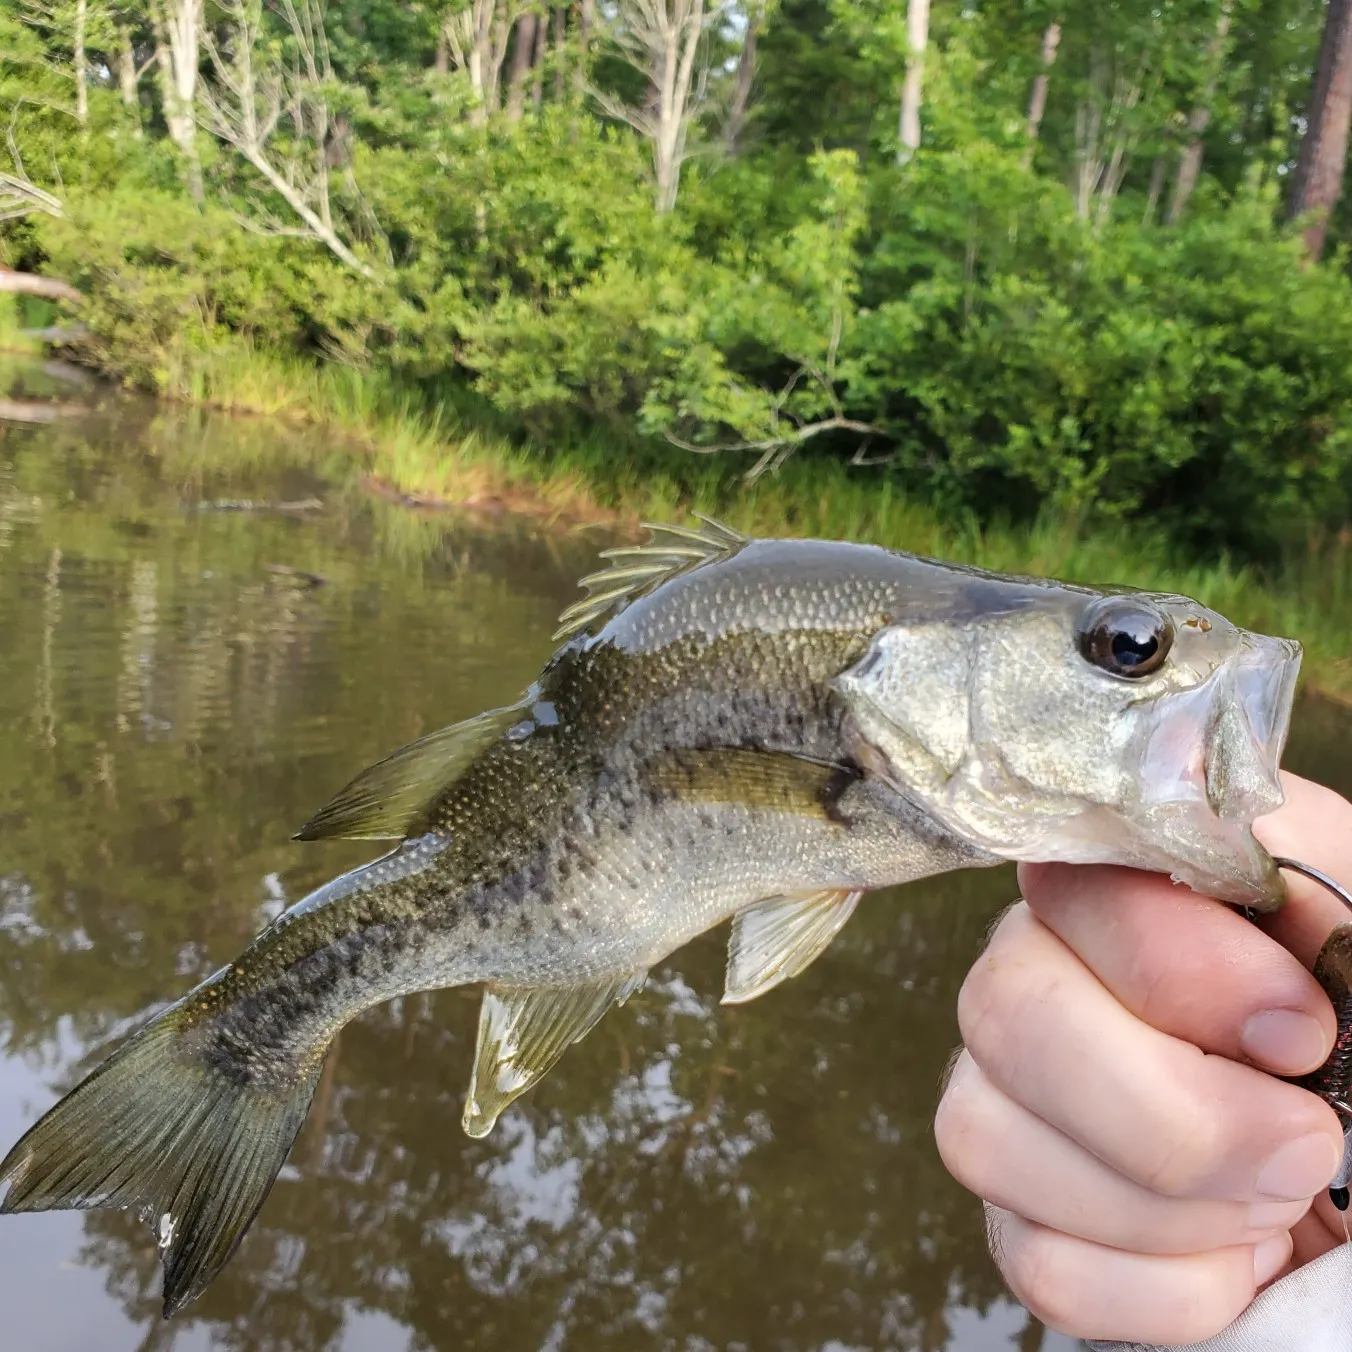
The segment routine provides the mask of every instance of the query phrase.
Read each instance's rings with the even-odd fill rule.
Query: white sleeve
[[[1136,1343],[1089,1342],[1088,1346],[1096,1352],[1352,1352],[1352,1244],[1344,1244],[1269,1286],[1233,1324],[1210,1340],[1182,1348],[1159,1349]]]

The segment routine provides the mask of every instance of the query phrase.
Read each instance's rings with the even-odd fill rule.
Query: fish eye
[[[1137,600],[1129,598],[1111,598],[1092,607],[1084,617],[1077,637],[1081,653],[1090,663],[1115,676],[1136,679],[1152,674],[1162,666],[1170,650],[1174,635],[1172,624],[1157,611]]]

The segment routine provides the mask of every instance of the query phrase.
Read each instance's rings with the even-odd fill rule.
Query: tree
[[[765,0],[754,0],[746,15],[746,29],[741,52],[739,56],[732,100],[724,130],[725,150],[730,157],[738,154],[740,138],[745,126],[752,87],[755,78],[759,32],[765,24],[767,9]]]
[[[48,68],[73,84],[73,100],[69,109],[81,127],[88,123],[89,47],[93,29],[103,29],[107,17],[101,8],[92,13],[89,0],[21,0],[19,12],[24,22],[33,29],[44,32],[50,41],[60,52],[60,59],[49,61]]]
[[[201,169],[195,141],[196,122],[195,107],[203,24],[204,0],[150,0],[150,11],[155,34],[156,60],[160,76],[164,115],[170,137],[183,156],[187,184],[194,199],[200,201],[203,196]]]
[[[447,16],[442,29],[443,39],[453,65],[467,72],[474,96],[471,118],[475,125],[484,125],[489,115],[498,111],[500,106],[501,71],[506,58],[511,30],[518,14],[514,0],[473,0],[472,6]],[[517,51],[520,56],[522,49],[519,41]]]
[[[526,11],[517,21],[512,63],[509,74],[506,110],[508,118],[514,121],[520,118],[524,109],[526,81],[534,59],[535,39],[538,16],[532,11]]]
[[[649,81],[647,95],[641,103],[629,103],[610,90],[590,86],[593,96],[608,115],[630,125],[652,143],[656,184],[655,203],[659,214],[671,211],[676,203],[682,165],[687,158],[691,125],[705,104],[708,92],[709,58],[703,42],[706,31],[721,15],[721,9],[706,9],[704,0],[621,0],[608,32],[617,54]]]
[[[1050,71],[1054,63],[1061,36],[1061,22],[1057,20],[1048,24],[1043,34],[1041,50],[1040,69],[1034,81],[1030,97],[1027,116],[1026,131],[1028,142],[1024,158],[1025,167],[1031,166],[1035,147],[1046,108]]]
[[[896,161],[904,165],[921,145],[921,126],[920,117],[925,51],[928,39],[930,0],[907,0],[907,34],[908,52],[900,108],[898,131],[899,143]]]
[[[1224,59],[1226,41],[1230,26],[1233,0],[1221,0],[1216,27],[1208,48],[1205,79],[1201,100],[1189,115],[1187,127],[1189,140],[1181,155],[1174,188],[1167,215],[1168,224],[1177,224],[1195,187],[1201,168],[1203,153],[1202,138],[1211,120],[1213,99]]]
[[[142,135],[139,114],[139,86],[142,76],[157,59],[153,43],[150,44],[150,53],[144,62],[138,60],[137,49],[141,15],[131,3],[121,3],[114,6],[110,15],[112,31],[109,43],[111,50],[111,66],[117,78],[119,92],[124,106],[129,111],[137,114],[136,136]]]
[[[1293,220],[1310,217],[1303,235],[1308,256],[1316,261],[1322,254],[1332,209],[1340,197],[1348,148],[1349,124],[1352,120],[1352,0],[1329,0],[1307,117],[1307,129],[1302,141],[1290,199],[1290,215]]]

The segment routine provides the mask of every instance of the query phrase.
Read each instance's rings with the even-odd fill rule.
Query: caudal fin
[[[207,1062],[189,1046],[179,1008],[166,1011],[94,1071],[34,1125],[0,1164],[1,1213],[104,1207],[138,1209],[152,1221],[164,1256],[164,1311],[166,1318],[201,1293],[227,1262],[268,1193],[305,1116],[319,1070],[316,1063],[297,1081],[282,1086],[264,1085]]]

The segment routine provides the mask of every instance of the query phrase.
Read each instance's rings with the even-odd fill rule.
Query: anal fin
[[[462,1121],[465,1132],[476,1139],[489,1133],[503,1109],[545,1075],[569,1046],[583,1038],[613,1004],[622,1003],[644,983],[646,971],[569,986],[486,987],[481,1008],[475,1062]]]
[[[723,1004],[743,1003],[760,996],[787,979],[801,973],[828,947],[854,910],[863,892],[847,890],[825,890],[768,898],[736,914],[733,918]]]

